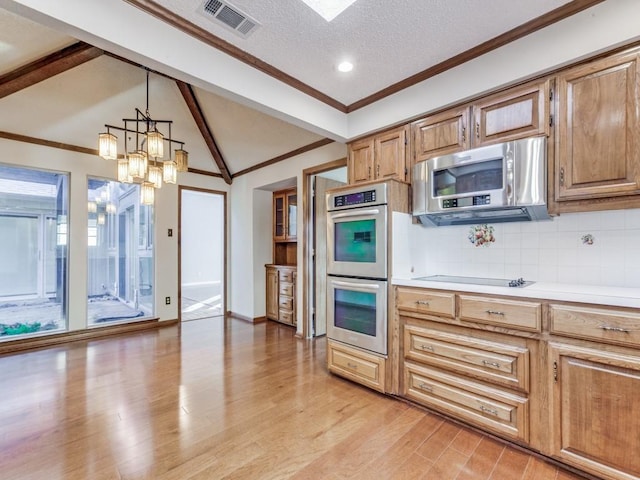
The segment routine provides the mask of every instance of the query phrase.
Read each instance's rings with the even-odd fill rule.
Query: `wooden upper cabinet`
[[[539,135],[549,135],[550,123],[550,80],[516,87],[485,98],[473,104],[472,108],[473,116],[473,146],[479,146]]]
[[[627,52],[600,59],[568,70],[558,76],[558,138],[556,144],[555,201],[607,198],[640,194],[640,157],[638,143],[640,104],[639,96],[640,68],[638,52]]]
[[[285,207],[285,195],[282,193],[274,193],[273,198],[273,237],[274,241],[284,241],[286,237],[286,221],[285,216],[286,212]]]
[[[538,135],[550,135],[550,80],[546,79],[512,88],[484,98],[472,103],[425,118],[412,124],[414,162],[443,155],[450,154],[482,146]]]
[[[406,144],[407,142],[406,129],[402,128],[386,133],[375,136],[374,160],[375,168],[375,178],[381,180],[396,178],[402,181],[406,181]]]
[[[438,156],[457,152],[469,148],[469,137],[467,133],[468,129],[469,107],[463,107],[431,116],[412,125],[412,130],[415,162]]]
[[[273,240],[276,242],[294,242],[297,238],[297,194],[296,189],[277,191],[273,195]]]
[[[375,143],[374,138],[365,138],[349,145],[348,162],[348,178],[350,184],[365,182],[373,179],[374,167],[374,153]]]
[[[407,166],[407,126],[399,128],[357,141],[349,144],[348,161],[348,176],[350,185],[375,180],[384,180],[394,178],[403,181],[408,181]]]

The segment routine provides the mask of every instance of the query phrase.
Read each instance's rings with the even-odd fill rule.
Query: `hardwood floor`
[[[238,320],[217,318],[183,322],[181,334],[178,326],[97,340],[80,341],[53,348],[0,356],[0,479],[58,479],[300,479],[569,480],[581,478],[503,444],[400,401],[376,393],[329,374],[325,366],[325,340],[309,342],[295,338],[293,329],[271,322],[254,325]]]

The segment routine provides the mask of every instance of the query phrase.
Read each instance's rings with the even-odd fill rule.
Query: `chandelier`
[[[105,124],[106,132],[99,134],[99,156],[107,160],[117,160],[117,178],[120,183],[140,183],[141,203],[145,205],[150,205],[154,204],[155,190],[162,187],[162,183],[177,184],[177,172],[188,172],[188,154],[184,149],[184,142],[171,138],[171,120],[162,120],[152,119],[149,113],[149,70],[146,68],[146,109],[144,113],[139,109],[135,108],[136,118],[126,118],[122,119],[125,126],[121,127]],[[124,131],[124,148],[125,154],[119,157],[117,151],[117,138],[110,130]],[[168,158],[165,158],[165,142],[168,143]],[[173,144],[177,146],[172,160],[171,149]],[[163,133],[158,127],[165,128],[167,132]],[[135,140],[128,134],[135,134]]]

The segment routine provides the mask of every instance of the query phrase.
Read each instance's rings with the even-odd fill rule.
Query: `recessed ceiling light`
[[[337,67],[340,72],[349,72],[353,69],[353,65],[351,62],[347,61],[343,61]]]
[[[328,22],[332,21],[336,17],[357,0],[301,0],[306,4],[324,18]]]

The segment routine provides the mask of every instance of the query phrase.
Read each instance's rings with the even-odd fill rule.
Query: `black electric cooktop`
[[[536,282],[526,281],[521,278],[517,279],[500,279],[492,278],[470,277],[459,276],[439,275],[432,275],[434,276],[419,277],[414,279],[418,280],[453,283],[471,284],[503,287],[510,287],[523,288]]]

